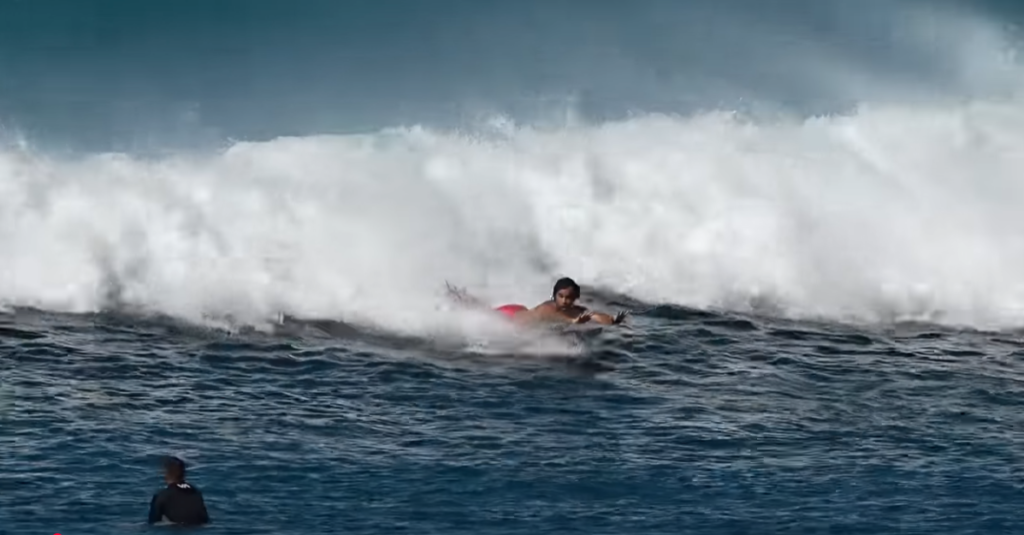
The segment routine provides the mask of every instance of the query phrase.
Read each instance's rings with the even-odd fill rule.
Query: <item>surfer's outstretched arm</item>
[[[625,310],[613,316],[604,313],[591,311],[582,306],[573,306],[569,309],[557,307],[554,301],[547,301],[531,309],[516,313],[514,318],[516,322],[528,323],[547,322],[577,324],[587,323],[592,321],[604,325],[612,325],[622,323],[628,314]]]
[[[487,305],[477,298],[468,294],[469,293],[465,290],[452,285],[446,281],[447,293],[449,298],[461,304],[478,307],[486,307]]]
[[[578,324],[587,323],[592,321],[604,325],[611,325],[620,324],[629,313],[625,311],[618,312],[614,317],[605,313],[589,311],[585,311],[574,318],[566,318],[570,324]]]
[[[613,325],[622,323],[628,315],[628,311],[619,311],[614,317],[604,313],[598,312],[592,313],[590,317],[591,320],[604,325]]]

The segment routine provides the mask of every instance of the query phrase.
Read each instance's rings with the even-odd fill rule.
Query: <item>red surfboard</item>
[[[506,315],[510,318],[514,317],[516,313],[528,310],[528,307],[518,304],[507,304],[496,308],[495,310]]]

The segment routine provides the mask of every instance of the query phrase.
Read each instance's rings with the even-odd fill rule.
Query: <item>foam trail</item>
[[[1024,317],[1024,249],[1021,181],[1024,104],[1013,100],[952,106],[863,108],[853,115],[796,122],[750,123],[722,113],[686,118],[647,116],[615,123],[548,130],[515,128],[487,137],[471,137],[420,129],[394,130],[366,136],[310,137],[237,144],[221,154],[143,160],[115,154],[60,161],[24,149],[0,153],[0,298],[6,304],[85,312],[107,306],[112,293],[124,304],[195,320],[218,315],[255,323],[282,313],[366,323],[402,332],[434,332],[467,320],[464,315],[437,314],[444,280],[452,280],[495,302],[539,302],[558,273],[653,301],[744,309],[767,300],[787,315],[866,320],[923,319],[981,326],[1019,325]]]

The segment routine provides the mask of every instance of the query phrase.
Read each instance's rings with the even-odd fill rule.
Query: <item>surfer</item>
[[[154,495],[151,502],[148,520],[150,524],[166,520],[176,524],[187,525],[201,525],[209,522],[209,518],[202,494],[199,490],[185,481],[185,463],[177,457],[166,457],[163,462],[166,487]]]
[[[625,311],[621,311],[614,316],[600,312],[592,311],[575,303],[581,297],[581,290],[579,286],[573,279],[566,277],[557,280],[553,288],[552,299],[544,302],[529,310],[520,310],[512,316],[514,321],[541,322],[558,322],[574,324],[580,324],[592,321],[605,325],[620,324],[629,313]]]
[[[494,309],[518,323],[559,323],[580,324],[592,321],[605,325],[621,324],[629,312],[622,311],[613,316],[600,312],[592,311],[575,303],[581,296],[581,288],[573,279],[566,277],[557,280],[553,288],[551,299],[542,303],[531,309],[522,305],[512,304],[500,306]],[[460,302],[482,308],[487,306],[478,299],[469,295],[464,291],[448,285],[448,289],[451,296]]]

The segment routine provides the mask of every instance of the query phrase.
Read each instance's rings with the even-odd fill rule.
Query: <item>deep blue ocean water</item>
[[[712,314],[662,306],[631,320],[630,326],[586,340],[588,355],[569,359],[490,357],[419,349],[408,341],[374,342],[309,326],[277,333],[228,334],[158,320],[108,316],[66,316],[24,312],[3,318],[3,494],[0,520],[6,533],[102,534],[147,532],[144,522],[150,494],[161,487],[158,456],[177,453],[191,463],[190,480],[204,492],[213,522],[203,533],[270,534],[339,533],[869,533],[972,534],[1017,532],[1022,498],[1024,340],[1017,334],[951,331],[919,325],[858,329]]]

